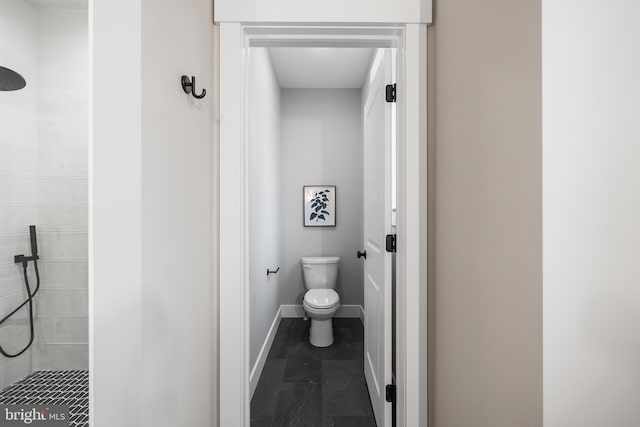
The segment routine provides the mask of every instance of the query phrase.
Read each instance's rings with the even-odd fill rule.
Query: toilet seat
[[[332,289],[312,289],[307,291],[304,297],[304,304],[311,308],[318,309],[330,309],[336,307],[339,303],[339,295]]]

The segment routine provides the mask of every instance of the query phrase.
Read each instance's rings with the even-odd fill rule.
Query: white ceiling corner
[[[373,51],[369,48],[332,48],[300,47],[279,47],[269,49],[276,74],[282,88],[361,88]]]
[[[88,0],[27,0],[27,2],[37,7],[46,8],[64,8],[83,9],[88,8]]]

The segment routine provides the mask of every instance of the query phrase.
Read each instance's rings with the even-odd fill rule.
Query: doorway
[[[385,86],[392,81],[392,49],[336,47],[251,47],[249,51],[249,284],[251,425],[338,425],[346,421],[366,426],[385,425],[385,384],[391,384],[389,357],[393,356],[389,342],[389,307],[390,253],[384,250],[385,231],[389,233],[392,204],[393,146],[392,117],[396,104],[386,100]],[[319,284],[308,282],[308,273],[327,271],[317,258],[336,259],[334,281],[327,274]],[[317,292],[335,297],[322,302],[309,310],[309,300]],[[321,322],[329,332],[319,344],[315,332]]]
[[[420,267],[406,256],[412,245],[417,245],[416,252],[420,256],[420,242],[407,238],[412,231],[419,233],[422,219],[413,217],[409,211],[412,204],[426,202],[426,184],[419,181],[420,167],[426,165],[426,157],[419,158],[424,130],[417,115],[426,106],[416,101],[416,111],[408,115],[407,105],[422,90],[420,72],[406,75],[403,70],[421,66],[417,52],[422,45],[419,26],[374,28],[368,27],[275,27],[222,24],[220,32],[221,70],[220,177],[221,243],[220,274],[220,340],[221,424],[249,426],[249,408],[256,369],[252,366],[251,319],[251,256],[253,245],[251,227],[252,186],[250,160],[254,152],[251,145],[250,82],[250,49],[254,47],[284,48],[289,47],[342,48],[397,49],[397,82],[398,94],[397,110],[398,172],[398,251],[397,258],[398,312],[403,314],[397,320],[397,385],[398,425],[403,425],[419,407],[414,408],[406,398],[416,381],[407,381],[407,371],[416,372],[420,362],[408,355],[407,338],[418,337],[422,326],[407,328],[409,318],[421,319],[420,308],[407,298],[420,295]],[[391,384],[391,318],[388,314],[375,322],[383,337],[369,357],[378,354],[379,358],[368,363],[383,374],[367,379],[370,396],[374,387],[376,399],[382,399],[379,426],[391,426],[391,402],[387,402],[386,386]],[[380,288],[391,275],[391,254],[384,256],[382,274],[365,270],[363,276]],[[362,250],[366,243],[381,254],[385,253],[385,234],[375,239],[361,239]],[[389,293],[377,302],[386,313],[391,307],[391,299]],[[391,209],[381,223],[385,233],[391,233]],[[413,59],[415,53],[419,61],[405,63],[405,55]],[[278,329],[279,324],[276,319],[269,329]],[[405,161],[414,154],[416,163]],[[411,87],[417,91],[409,96]],[[414,192],[417,197],[406,197]],[[278,319],[283,317],[282,308]]]

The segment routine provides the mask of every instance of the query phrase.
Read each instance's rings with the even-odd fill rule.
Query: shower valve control
[[[14,258],[14,263],[18,264],[21,263],[26,263],[30,261],[34,261],[39,259],[39,255],[27,256],[20,254],[22,255],[15,255]]]

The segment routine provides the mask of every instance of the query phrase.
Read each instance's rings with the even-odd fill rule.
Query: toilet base
[[[323,320],[311,318],[310,338],[310,342],[313,346],[318,347],[327,347],[333,344],[334,339],[333,335],[332,320],[331,318]]]

